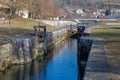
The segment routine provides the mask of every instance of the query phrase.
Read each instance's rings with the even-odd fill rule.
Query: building
[[[16,11],[15,14],[23,18],[28,18],[29,14],[28,10],[18,10],[20,11]]]

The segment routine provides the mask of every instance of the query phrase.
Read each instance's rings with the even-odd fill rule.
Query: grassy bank
[[[120,53],[120,27],[103,27],[99,28],[94,28],[92,31],[93,35],[97,35],[103,38],[105,42],[105,47],[107,52],[110,53]]]
[[[105,47],[106,55],[108,62],[110,70],[112,74],[112,76],[110,76],[114,79],[112,80],[117,80],[118,79],[120,75],[117,73],[120,73],[120,27],[103,27],[99,28],[96,28],[92,30],[92,34],[95,35],[102,37],[104,39]]]
[[[33,19],[13,19],[11,25],[10,25],[7,23],[0,23],[0,40],[7,38],[8,38],[21,35],[22,34],[27,34],[35,32],[34,31],[33,26],[36,25],[40,25],[38,24],[42,25],[47,26],[47,31],[51,31],[54,30],[59,29],[59,27],[47,25],[36,21]],[[10,32],[11,31],[13,32]]]
[[[120,20],[104,20],[99,22],[97,22],[102,24],[111,23],[120,23]]]

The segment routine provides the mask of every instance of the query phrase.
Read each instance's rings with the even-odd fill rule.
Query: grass
[[[109,23],[120,23],[120,20],[104,20],[97,23],[101,23],[104,24]]]
[[[92,34],[95,35],[99,36],[104,39],[104,43],[106,44],[104,44],[106,55],[106,56],[109,66],[110,71],[112,72],[112,76],[113,80],[117,80],[119,77],[120,76],[116,74],[120,73],[120,27],[102,27],[98,28],[92,29]]]
[[[42,25],[47,26],[47,31],[52,31],[60,28],[56,26],[52,26],[38,22],[33,19],[23,19],[17,18],[19,19],[13,19],[12,21],[12,25],[11,23],[10,27],[8,23],[0,23],[0,40],[2,40],[6,38],[14,37],[15,36],[19,36],[23,34],[27,34],[35,32],[34,31],[33,26],[36,25],[40,25],[38,24]],[[10,32],[11,31],[13,32]]]
[[[106,52],[111,53],[120,53],[120,27],[102,27],[100,28],[96,28],[92,30],[93,35],[97,35],[103,38],[104,39]]]

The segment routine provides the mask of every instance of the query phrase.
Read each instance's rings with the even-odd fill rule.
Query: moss
[[[6,62],[4,60],[2,63],[2,68],[5,68],[6,66]]]
[[[3,45],[7,43],[8,42],[0,42],[0,45]]]
[[[36,55],[35,60],[36,61],[43,61],[44,57],[44,55]]]
[[[4,60],[2,63],[2,67],[1,67],[0,71],[4,71],[12,67],[13,65],[12,61],[8,61],[8,62]]]
[[[10,62],[7,62],[7,64],[6,68],[8,69],[12,67],[13,65],[12,61],[8,61]]]

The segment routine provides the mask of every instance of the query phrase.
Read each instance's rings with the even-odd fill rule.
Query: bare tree
[[[3,4],[9,7],[10,9],[10,14],[13,15],[14,15],[16,10],[20,11],[19,10],[27,9],[28,8],[28,4],[27,0],[5,0],[1,2],[3,3],[1,4]]]

